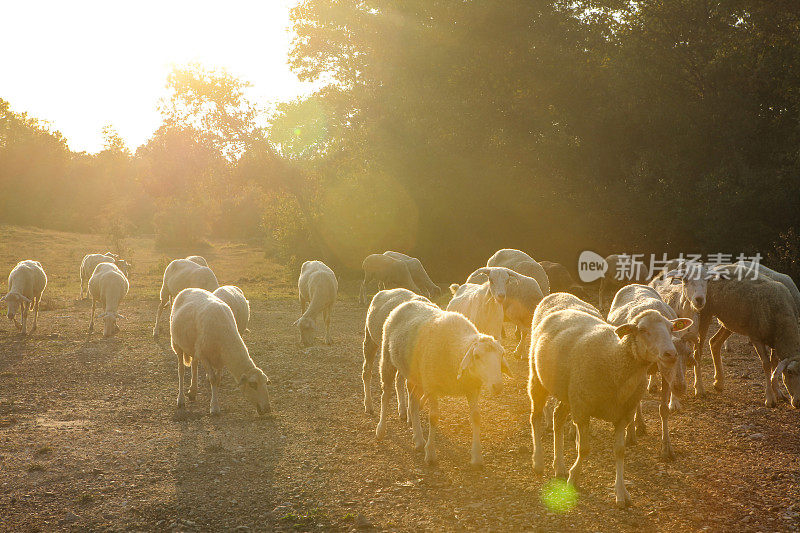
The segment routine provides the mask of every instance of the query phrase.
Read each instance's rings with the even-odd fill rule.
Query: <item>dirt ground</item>
[[[77,300],[80,255],[108,248],[101,238],[0,227],[0,265],[5,273],[20,258],[41,258],[52,281],[36,333],[21,338],[6,319],[0,322],[0,531],[103,530],[361,530],[628,531],[796,531],[800,526],[800,414],[783,402],[775,409],[765,408],[763,378],[757,356],[740,336],[725,358],[727,383],[724,392],[713,391],[710,358],[705,358],[703,371],[710,392],[705,399],[685,398],[683,411],[672,418],[672,440],[678,459],[671,463],[660,462],[656,397],[648,395],[644,411],[650,431],[626,452],[626,474],[634,507],[626,511],[614,508],[611,427],[593,422],[593,445],[575,507],[563,513],[550,510],[542,501],[543,488],[553,475],[550,467],[541,477],[532,473],[526,362],[511,359],[513,373],[502,396],[482,399],[484,468],[478,471],[469,467],[470,433],[465,399],[443,400],[438,467],[425,467],[421,453],[414,452],[409,429],[392,416],[387,439],[378,443],[373,435],[378,416],[365,415],[362,402],[361,345],[366,308],[356,305],[353,287],[347,284],[333,316],[333,345],[301,349],[294,321],[300,313],[288,275],[253,248],[217,244],[205,253],[221,282],[240,285],[251,300],[252,320],[245,340],[255,361],[271,377],[273,416],[259,418],[226,374],[221,393],[222,417],[210,417],[208,382],[202,381],[197,400],[178,413],[176,363],[165,328],[158,343],[151,336],[160,273],[168,258],[148,251],[152,243],[135,241],[130,244],[135,264],[131,294],[123,301],[121,334],[109,340],[87,335],[89,303]],[[575,460],[575,447],[567,445],[567,461]],[[546,441],[546,458],[552,459],[552,438]]]

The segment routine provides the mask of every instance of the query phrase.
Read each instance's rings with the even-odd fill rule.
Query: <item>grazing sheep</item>
[[[377,281],[378,289],[405,288],[419,294],[420,290],[414,281],[410,271],[408,265],[405,261],[381,254],[371,254],[365,258],[361,265],[364,272],[364,278],[361,284],[359,294],[359,304],[366,304],[366,285],[373,281]]]
[[[16,327],[23,335],[27,335],[27,319],[29,310],[33,309],[34,313],[33,322],[30,332],[33,333],[37,329],[37,324],[40,300],[47,283],[47,277],[40,262],[32,260],[22,260],[11,271],[8,278],[9,292],[0,299],[0,301],[7,301],[8,309],[7,317],[13,321]],[[20,326],[15,316],[19,312],[22,316],[22,322]]]
[[[119,304],[129,289],[129,283],[122,270],[112,263],[104,263],[97,264],[88,284],[88,290],[92,300],[92,306],[89,330],[90,335],[93,331],[95,318],[104,319],[104,337],[110,337],[119,331],[116,320],[124,317],[118,313]],[[95,309],[99,302],[102,306],[104,311],[95,317]]]
[[[88,284],[96,266],[101,263],[111,263],[116,265],[128,279],[130,272],[130,264],[116,254],[107,251],[105,254],[88,254],[83,257],[80,270],[81,290],[79,299],[83,299],[88,293]]]
[[[394,258],[405,262],[408,268],[414,282],[421,290],[425,292],[427,297],[430,298],[441,296],[442,292],[441,288],[431,280],[419,259],[398,252],[390,251],[385,251],[383,255]]]
[[[187,256],[186,259],[195,263],[201,266],[208,267],[208,264],[205,258],[201,256],[197,255],[193,255],[191,256]]]
[[[661,440],[661,457],[666,460],[674,460],[674,455],[669,436],[668,421],[670,406],[668,402],[670,395],[676,399],[684,394],[686,389],[685,373],[686,369],[686,361],[691,355],[691,345],[678,334],[672,332],[677,329],[684,333],[693,323],[690,319],[679,319],[674,310],[663,301],[655,289],[647,285],[632,284],[624,287],[617,292],[611,306],[607,321],[614,326],[621,326],[631,322],[637,316],[647,310],[655,310],[671,322],[668,329],[666,322],[655,331],[659,338],[653,339],[662,345],[662,352],[666,356],[658,358],[657,368],[650,367],[649,373],[654,376],[656,369],[662,376],[661,398],[659,409],[662,427]],[[634,421],[628,427],[627,444],[635,444],[637,429],[641,434],[646,430],[639,403]]]
[[[384,326],[380,367],[382,390],[380,420],[376,428],[376,437],[381,440],[385,435],[389,392],[398,372],[406,380],[410,395],[409,413],[412,420],[413,438],[416,449],[425,448],[425,461],[429,464],[436,462],[435,438],[439,414],[439,396],[466,396],[468,402],[473,436],[471,458],[471,464],[477,466],[483,463],[480,444],[478,398],[482,384],[497,394],[503,389],[502,372],[510,375],[501,344],[490,336],[479,333],[473,324],[461,314],[442,310],[426,301],[408,301],[395,308],[389,315]],[[426,443],[422,434],[419,412],[422,398],[429,404],[429,435]]]
[[[645,389],[647,369],[671,348],[664,338],[665,331],[677,329],[677,323],[671,323],[657,311],[649,310],[640,313],[630,322],[615,328],[595,314],[584,312],[585,302],[578,301],[575,309],[568,309],[547,313],[532,332],[528,390],[531,401],[531,420],[533,443],[533,471],[540,474],[544,469],[541,439],[543,431],[543,411],[548,395],[560,400],[553,415],[554,442],[554,467],[557,478],[566,476],[563,452],[563,427],[567,414],[571,412],[577,428],[578,440],[578,458],[569,472],[569,483],[576,484],[588,453],[589,417],[610,421],[614,427],[614,453],[616,461],[615,493],[617,506],[628,506],[631,501],[624,482],[624,464],[625,430],[631,421]],[[547,296],[541,303],[545,308],[550,305]],[[569,297],[558,295],[562,300],[569,301]]]
[[[226,303],[232,310],[236,319],[237,329],[241,335],[249,331],[248,327],[250,316],[250,309],[249,302],[246,298],[242,290],[236,286],[230,285],[225,285],[216,289],[213,294]]]
[[[302,265],[298,282],[299,297],[302,315],[294,324],[300,329],[301,341],[304,346],[310,346],[313,342],[320,315],[324,321],[326,330],[325,335],[325,343],[330,345],[332,342],[330,332],[330,320],[333,306],[336,300],[338,291],[338,283],[335,275],[331,269],[321,261],[306,261]]]
[[[203,266],[192,260],[186,258],[173,260],[166,268],[163,277],[162,286],[160,292],[160,301],[153,330],[153,337],[158,338],[160,319],[163,311],[167,308],[178,293],[187,288],[201,288],[210,292],[215,290],[220,286],[212,270],[206,266]]]
[[[467,283],[481,282],[487,278],[493,298],[502,305],[505,319],[513,324],[520,334],[520,339],[514,354],[520,358],[524,355],[529,337],[531,320],[537,306],[544,296],[536,279],[526,276],[515,271],[504,267],[482,267],[471,274]]]
[[[224,368],[229,371],[248,400],[254,405],[260,416],[271,412],[268,389],[271,380],[255,365],[244,342],[238,332],[233,312],[227,304],[205,289],[188,288],[179,292],[175,298],[170,317],[171,346],[178,359],[179,394],[177,400],[177,408],[185,408],[185,398],[183,388],[183,366],[191,366],[191,383],[186,395],[191,400],[195,400],[198,383],[198,363],[202,362],[207,371],[211,388],[210,414],[216,415],[220,414],[218,390]]]
[[[384,324],[391,311],[401,304],[410,301],[420,301],[434,305],[430,300],[407,289],[398,288],[379,291],[372,299],[366,315],[363,348],[364,361],[362,369],[362,378],[364,389],[364,405],[366,414],[372,414],[374,409],[371,391],[371,385],[372,373],[375,359],[382,342]],[[402,421],[407,419],[407,393],[405,389],[405,380],[398,374],[396,382],[398,405],[398,413]]]
[[[549,284],[549,293],[560,292],[565,292],[573,294],[577,296],[583,300],[587,300],[589,296],[586,290],[578,283],[574,280],[568,270],[562,264],[548,261],[539,261],[546,274]]]
[[[649,269],[641,260],[630,255],[622,255],[614,254],[604,258],[608,266],[604,276],[600,279],[599,294],[599,309],[606,315],[612,300],[617,291],[624,286],[634,283],[639,284],[646,284],[650,279]]]
[[[453,284],[449,287],[453,296],[447,306],[446,310],[461,313],[475,325],[479,332],[493,336],[497,341],[501,338],[504,316],[503,306],[493,297],[488,281],[482,284],[466,283],[461,285]]]
[[[709,343],[714,365],[714,386],[718,391],[724,388],[724,377],[721,359],[721,346],[732,333],[739,333],[749,338],[761,360],[766,379],[766,407],[776,407],[778,397],[783,396],[778,379],[781,375],[791,397],[792,406],[800,409],[800,381],[794,373],[800,359],[800,329],[798,325],[798,314],[790,292],[784,285],[764,276],[738,278],[736,265],[721,265],[711,269],[722,274],[721,278],[710,280],[708,286],[708,300],[699,317],[699,344],[695,354],[696,363],[700,363],[705,338],[712,320],[715,316],[722,327],[710,338]],[[767,346],[773,349],[771,355],[767,350]]]
[[[549,279],[542,265],[536,261],[530,256],[524,252],[514,249],[500,249],[488,259],[486,267],[505,267],[526,276],[534,278],[537,282],[543,295],[548,295],[551,291]]]

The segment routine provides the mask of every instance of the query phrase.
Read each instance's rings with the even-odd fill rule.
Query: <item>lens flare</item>
[[[577,503],[578,497],[578,493],[574,486],[561,479],[553,479],[543,486],[541,492],[541,498],[544,505],[550,510],[557,513],[564,513],[573,509]]]

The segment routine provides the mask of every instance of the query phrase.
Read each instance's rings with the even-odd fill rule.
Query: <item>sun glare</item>
[[[225,68],[232,74],[253,83],[248,96],[261,105],[290,100],[313,90],[309,84],[301,83],[289,69],[287,60],[291,39],[289,12],[298,0],[243,1],[215,2],[172,0],[166,2],[149,0],[115,2],[84,0],[70,2],[31,0],[7,4],[3,9],[4,27],[0,35],[0,48],[6,51],[0,76],[0,98],[10,101],[14,110],[47,120],[64,135],[73,150],[97,151],[103,148],[102,129],[108,123],[117,129],[129,147],[133,149],[145,142],[161,122],[157,107],[159,98],[164,95],[166,78],[173,66],[196,62],[211,68]]]

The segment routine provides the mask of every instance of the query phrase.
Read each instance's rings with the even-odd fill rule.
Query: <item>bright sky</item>
[[[4,3],[2,10],[3,26],[0,32],[0,48],[4,54],[0,66],[0,97],[10,102],[12,109],[48,121],[65,136],[71,149],[95,152],[102,149],[102,128],[106,123],[114,126],[132,150],[144,143],[159,125],[158,99],[165,94],[166,78],[173,65],[184,65],[193,61],[215,68],[221,67],[254,85],[249,96],[260,106],[310,93],[313,88],[300,82],[288,67],[287,58],[292,35],[289,31],[289,11],[299,0],[230,0],[213,2],[204,0],[21,0]]]

